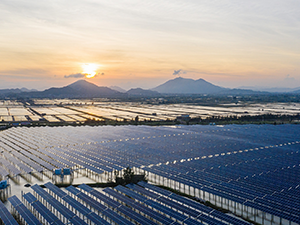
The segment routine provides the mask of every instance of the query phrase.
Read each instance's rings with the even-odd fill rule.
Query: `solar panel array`
[[[165,224],[170,224],[174,225],[183,224],[189,225],[190,224],[219,224],[217,225],[227,224],[248,225],[248,223],[210,208],[197,202],[146,183],[140,183],[140,185],[117,186],[116,188],[106,188],[103,190],[97,190],[85,184],[80,185],[78,188],[70,186],[63,190],[49,182],[45,184],[45,189],[37,185],[32,186],[33,193],[28,192],[22,195],[23,202],[14,195],[8,199],[12,207],[12,212],[22,223],[29,224],[51,224],[55,225],[70,224],[116,224],[127,225],[140,224],[144,225]],[[0,200],[0,217],[4,224],[18,224]]]
[[[300,193],[300,178],[299,135],[300,127],[296,125],[282,125],[278,126],[268,125],[228,125],[223,127],[217,126],[192,126],[162,127],[133,126],[77,127],[58,127],[14,128],[0,132],[0,148],[6,161],[0,161],[0,173],[2,177],[13,176],[31,171],[50,171],[56,168],[68,167],[73,168],[83,168],[90,174],[113,174],[113,170],[120,170],[129,166],[139,168],[147,173],[150,180],[179,190],[203,199],[218,203],[231,210],[226,200],[242,206],[239,211],[255,209],[295,223],[300,223],[299,199]]]

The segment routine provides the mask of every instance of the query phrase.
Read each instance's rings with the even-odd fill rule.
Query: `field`
[[[222,104],[214,106],[206,106],[194,104],[142,104],[134,102],[116,102],[72,100],[35,100],[35,104],[31,105],[27,104],[23,104],[13,101],[0,101],[0,120],[3,123],[13,123],[16,125],[22,122],[32,123],[36,122],[59,123],[82,123],[88,120],[105,121],[133,121],[138,115],[139,121],[165,121],[169,120],[173,121],[178,117],[188,114],[191,119],[198,118],[205,119],[209,117],[226,117],[235,116],[238,118],[244,116],[255,116],[271,114],[274,115],[290,115],[292,116],[300,114],[300,103],[274,103],[238,104]]]

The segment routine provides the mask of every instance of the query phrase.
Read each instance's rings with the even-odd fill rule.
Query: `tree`
[[[124,170],[123,178],[126,184],[128,184],[132,182],[134,176],[134,172],[133,172],[132,168],[128,167]]]

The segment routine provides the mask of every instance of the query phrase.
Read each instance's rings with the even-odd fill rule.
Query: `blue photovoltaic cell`
[[[167,217],[166,217],[159,213],[137,202],[130,198],[126,197],[123,195],[117,192],[112,189],[108,188],[102,190],[107,193],[113,197],[118,199],[125,203],[125,204],[138,210],[156,220],[164,224],[170,224],[174,222],[173,220]]]
[[[43,198],[48,201],[51,205],[65,217],[69,220],[71,221],[72,218],[72,223],[80,225],[81,224],[86,224],[84,221],[77,216],[71,211],[67,208],[61,203],[54,198],[48,193],[41,188],[41,187],[36,184],[33,186],[31,186],[32,189]]]
[[[156,200],[158,201],[169,206],[186,214],[190,216],[195,217],[195,218],[199,216],[200,212],[197,211],[193,209],[187,207],[183,205],[168,199],[163,196],[162,196]]]
[[[175,211],[159,203],[155,202],[151,200],[148,200],[144,203],[150,206],[176,219],[176,220],[183,221],[188,218],[182,214]]]
[[[189,218],[183,222],[187,225],[199,225],[204,224],[198,221],[196,221],[190,218]]]
[[[157,224],[155,223],[149,219],[144,217],[136,212],[127,207],[122,205],[123,206],[118,207],[117,210],[122,213],[126,216],[127,216],[137,222],[144,225],[153,225]]]
[[[210,217],[206,215],[202,214],[202,215],[197,218],[197,219],[209,224],[216,225],[224,225],[226,224],[220,221],[217,221],[211,217]]]
[[[88,219],[95,223],[96,224],[107,225],[111,224],[109,223],[102,218],[100,216],[93,212],[90,213],[86,215],[87,219]]]
[[[115,208],[120,212],[134,220],[142,224],[152,224],[154,223],[150,220],[133,211],[129,208],[123,206],[119,203],[95,190],[88,193],[92,194],[99,199],[104,202],[108,205],[116,205],[118,206],[113,208]],[[86,188],[84,189],[88,189],[90,188]],[[84,185],[83,186],[84,188]]]
[[[14,208],[15,207],[16,207],[22,204],[24,204],[16,197],[18,196],[13,195],[15,196],[13,196],[9,198],[8,199]]]
[[[153,224],[153,221],[150,220],[135,212],[131,209],[120,204],[116,209],[117,210],[125,215],[141,224],[149,224],[149,225]],[[118,203],[114,200],[109,198],[104,201],[108,206],[114,202]],[[108,189],[114,192],[112,189],[107,188],[103,190],[105,191],[105,190],[107,191]],[[119,200],[125,200],[123,199],[127,197],[123,196],[125,197]],[[98,195],[102,195],[102,194],[98,192]],[[124,203],[126,204],[125,201]],[[91,191],[90,193],[92,193]]]
[[[83,185],[79,185],[79,188],[86,191],[90,194],[94,196],[98,199],[104,202],[108,202],[110,207],[115,208],[119,207],[121,204],[115,201],[113,201],[108,197],[102,194],[96,190],[92,189],[92,188],[85,184],[81,184]]]
[[[12,205],[15,209],[26,222],[27,223],[31,225],[42,225],[42,223],[27,209],[24,205],[16,196],[11,196],[13,197],[8,198]]]
[[[107,222],[90,210],[67,194],[60,189],[51,183],[49,182],[44,185],[49,189],[55,194],[59,196],[66,202],[79,212],[81,213],[93,222],[97,224],[101,223],[102,224],[108,224],[108,222]]]
[[[32,203],[38,200],[35,198],[37,197],[33,196],[30,192],[23,195],[23,196],[27,201],[27,202],[31,204]]]
[[[212,212],[214,210],[204,205],[192,200],[181,196],[173,193],[170,196],[168,192],[169,198],[171,198],[175,200],[185,204],[202,212],[208,213],[208,214]],[[156,191],[160,193],[161,193],[164,193],[165,190],[163,190],[163,192],[160,190],[162,188],[159,188],[150,184],[144,182],[140,182],[139,185],[142,185],[148,188]]]
[[[249,225],[249,223],[238,219],[234,217],[232,217],[216,210],[215,210],[209,215],[217,218],[218,218],[222,220],[231,223],[229,224],[245,225]]]
[[[100,203],[94,199],[88,196],[82,192],[78,190],[73,186],[70,186],[65,189],[67,190],[76,196],[101,213],[105,216],[109,217],[112,220],[119,224],[128,224],[133,225],[133,223],[126,219],[121,216],[112,210],[105,206]]]
[[[91,187],[85,184],[82,184],[78,186],[79,188],[89,193],[90,192],[95,190]]]
[[[50,182],[47,183],[43,185],[50,190],[59,197],[62,198],[68,195],[66,194],[68,193],[66,193],[56,186]]]
[[[165,196],[170,196],[168,195],[174,194],[172,192],[164,189],[159,188],[155,186],[149,184],[143,181],[142,181],[138,183],[139,185],[144,187],[148,187],[155,191],[156,191],[161,194]]]
[[[1,165],[0,168],[0,174],[3,178],[9,175],[9,172],[5,170]]]
[[[146,195],[153,199],[156,199],[160,197],[161,196],[153,192],[146,190],[146,189],[134,184],[127,184],[129,185],[125,185],[129,188],[136,191],[137,192],[142,193],[140,194]]]
[[[53,213],[40,202],[29,192],[22,196],[33,206],[31,207],[33,207],[37,210],[44,219],[51,224],[63,225],[64,223],[59,220]]]
[[[211,217],[219,218],[221,220],[235,224],[250,224],[237,219],[236,219],[225,214],[217,211],[215,211],[208,207],[189,199],[172,193],[172,194],[168,196],[170,198],[175,200],[179,202],[179,203],[174,202],[174,203],[164,197],[163,196],[157,199],[157,200],[169,205],[181,211],[194,217],[198,217],[201,211],[210,214],[209,216],[211,216],[210,222],[212,223],[214,220],[217,224],[220,221],[215,221],[215,219]],[[148,184],[144,182],[142,182],[138,184],[141,184],[146,187],[156,191],[160,193],[166,193],[165,190],[161,191],[158,187]],[[181,205],[182,203],[187,205],[200,211],[200,212],[198,212],[190,208]],[[135,187],[137,187],[136,184]],[[169,194],[168,191],[167,194]]]
[[[0,217],[2,221],[4,224],[5,225],[18,225],[18,223],[16,221],[7,209],[5,205],[3,204],[1,200],[0,201]]]
[[[10,153],[4,152],[3,151],[3,155],[5,155],[5,156],[8,160],[12,162],[16,165],[22,170],[26,173],[29,173],[33,171],[33,170],[18,160],[14,157],[9,154]]]
[[[141,202],[145,202],[147,199],[147,198],[132,191],[127,188],[124,187],[120,185],[114,188],[114,189],[119,191],[135,199],[136,199]]]

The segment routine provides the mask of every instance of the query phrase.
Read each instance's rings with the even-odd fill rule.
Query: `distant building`
[[[178,121],[186,121],[184,122],[189,121],[190,121],[191,117],[187,114],[182,114],[181,116],[177,116],[176,119]]]

